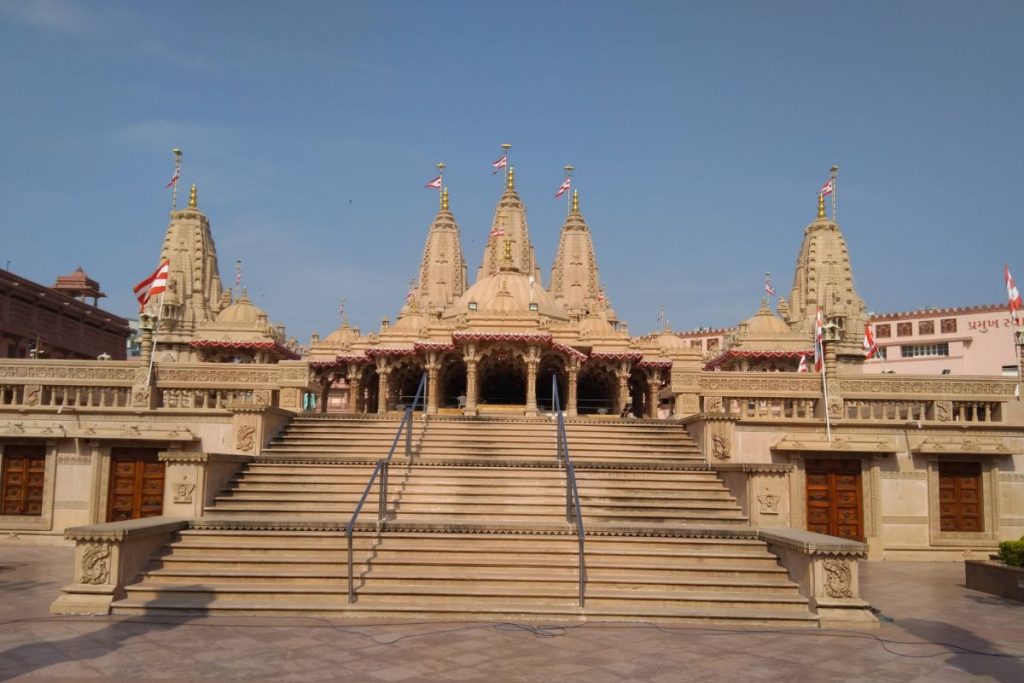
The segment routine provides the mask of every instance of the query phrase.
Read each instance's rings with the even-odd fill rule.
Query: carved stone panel
[[[99,543],[89,544],[82,554],[81,571],[81,583],[96,585],[108,583],[110,574],[110,545]]]
[[[825,572],[825,591],[828,596],[834,598],[853,598],[851,569],[847,560],[839,559],[824,559],[823,564]]]

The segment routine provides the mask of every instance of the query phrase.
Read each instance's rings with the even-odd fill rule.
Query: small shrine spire
[[[188,207],[193,208],[197,208],[197,188],[196,184],[192,184],[191,187]]]
[[[823,194],[818,194],[818,203],[817,218],[822,219],[826,218],[825,201]]]

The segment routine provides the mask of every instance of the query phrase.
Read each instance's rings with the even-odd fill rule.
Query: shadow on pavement
[[[1016,658],[1008,656],[1024,654],[1024,643],[1019,651],[1005,652],[996,644],[952,623],[908,618],[898,620],[899,627],[918,638],[948,647],[949,654],[945,659],[947,664],[976,676],[990,676],[1000,681],[1024,681],[1024,659]],[[1005,656],[990,656],[981,653],[988,653]]]

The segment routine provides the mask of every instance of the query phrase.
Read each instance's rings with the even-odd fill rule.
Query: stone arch
[[[489,348],[483,353],[478,365],[478,403],[483,404],[525,405],[527,392],[527,373],[526,362],[522,350],[503,344]]]
[[[388,377],[388,385],[389,407],[410,405],[416,393],[424,371],[423,361],[419,358],[410,356],[397,359],[393,362]]]
[[[618,382],[614,369],[603,363],[588,362],[583,364],[578,375],[577,390],[577,410],[580,415],[591,414],[610,414],[614,410],[617,398]]]
[[[568,398],[567,361],[562,355],[552,352],[546,352],[541,357],[537,367],[536,386],[537,405],[539,410],[552,410],[552,376],[556,377],[561,409],[565,411]]]
[[[653,413],[649,401],[649,394],[650,380],[647,373],[641,369],[633,368],[628,381],[628,388],[631,405],[631,409],[627,415],[637,417],[646,417],[652,415],[656,415],[656,405]]]
[[[357,404],[356,408],[359,412],[368,413],[376,413],[378,408],[379,376],[376,367],[371,364],[367,364],[363,369],[359,378]]]
[[[465,407],[461,403],[460,396],[464,402],[467,393],[467,379],[466,364],[462,356],[457,353],[447,353],[441,358],[440,365],[438,387],[438,406],[443,407]]]

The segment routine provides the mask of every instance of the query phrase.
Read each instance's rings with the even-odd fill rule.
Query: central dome
[[[509,270],[496,273],[482,278],[465,292],[444,314],[443,318],[450,318],[468,312],[477,313],[529,315],[538,314],[561,320],[569,319],[567,315],[535,279],[517,271]],[[531,310],[531,304],[535,304],[535,310]]]

